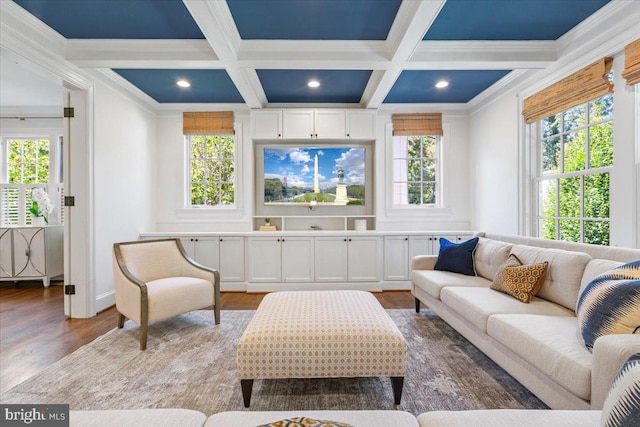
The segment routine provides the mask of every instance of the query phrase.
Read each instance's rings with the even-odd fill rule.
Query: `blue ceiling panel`
[[[386,97],[383,103],[466,103],[492,85],[512,70],[430,70],[424,71],[410,70],[403,71]],[[449,86],[442,89],[435,88],[435,84],[441,80],[449,81]]]
[[[66,38],[89,39],[204,39],[204,36],[182,1],[183,0],[13,0],[15,2]]]
[[[263,69],[256,70],[265,93],[269,102],[274,103],[359,103],[372,71],[368,70],[284,70]],[[321,87],[311,88],[306,85],[311,80],[317,80]]]
[[[242,39],[264,39],[275,40],[280,39],[303,40],[386,40],[390,29],[402,0],[250,0],[227,0],[232,15]]]
[[[589,16],[608,3],[611,0],[451,0],[447,0],[444,6],[422,40],[556,40]]]
[[[243,99],[225,70],[193,69],[114,69],[114,71],[130,82],[155,100],[160,103],[244,103]],[[181,79],[187,80],[192,85],[188,88],[181,88],[175,83]]]

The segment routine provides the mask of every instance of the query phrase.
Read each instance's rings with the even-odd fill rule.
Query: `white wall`
[[[156,128],[157,121],[156,114],[143,108],[128,98],[100,83],[96,83],[94,95],[94,144],[93,159],[94,235],[94,277],[97,312],[115,303],[113,292],[112,255],[112,244],[119,241],[137,240],[141,232],[153,229],[155,205],[154,195],[156,186],[154,181],[156,158],[157,133]]]

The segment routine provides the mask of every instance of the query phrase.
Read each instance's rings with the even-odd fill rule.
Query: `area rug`
[[[1,403],[67,403],[75,410],[150,408],[183,408],[197,410],[209,415],[217,412],[244,409],[240,385],[236,373],[236,348],[239,339],[255,311],[223,311],[221,324],[213,326],[212,311],[198,311],[153,324],[150,327],[147,351],[138,350],[138,326],[128,321],[123,329],[114,329],[59,361],[33,377],[2,394]],[[418,315],[412,310],[387,310],[407,341],[407,370],[400,408],[415,415],[431,410],[460,410],[494,408],[547,408],[542,402],[437,316],[425,309]],[[358,378],[354,379],[319,379],[255,380],[250,410],[334,409],[339,410],[374,409],[394,409],[390,378]]]

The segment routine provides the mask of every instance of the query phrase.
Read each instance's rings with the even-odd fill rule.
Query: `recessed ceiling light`
[[[440,89],[443,88],[447,87],[449,84],[450,83],[444,80],[440,80],[442,81],[438,81],[435,85],[435,87]]]
[[[316,80],[312,80],[308,82],[307,85],[312,88],[316,88],[320,86],[320,83]]]
[[[184,80],[179,80],[175,83],[179,86],[183,88],[186,88],[191,86],[191,85],[188,81]]]

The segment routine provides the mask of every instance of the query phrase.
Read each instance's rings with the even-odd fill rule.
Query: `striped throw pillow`
[[[601,427],[636,427],[640,426],[640,353],[636,353],[629,358],[622,367],[613,382],[603,406],[601,421]]]
[[[591,351],[597,338],[604,335],[615,334],[626,334],[633,333],[640,325],[640,259],[620,266],[598,276],[587,285],[579,296],[576,311],[578,322],[578,326],[586,347]]]

